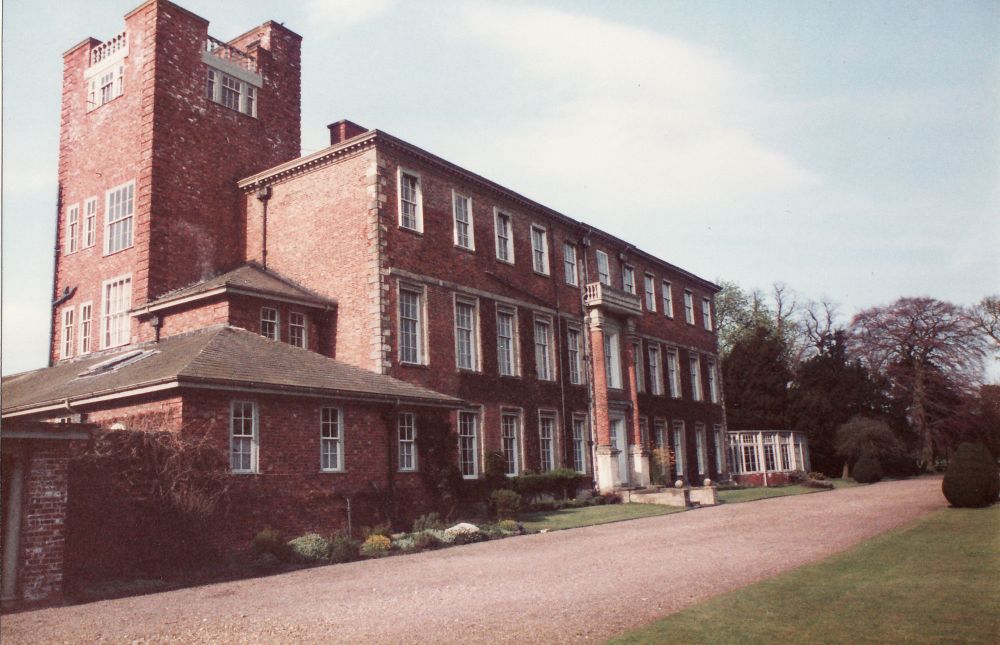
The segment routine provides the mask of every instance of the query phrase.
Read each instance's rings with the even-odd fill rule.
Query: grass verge
[[[645,517],[657,516],[685,510],[683,507],[673,507],[650,504],[612,504],[525,514],[520,517],[520,521],[526,529],[533,531],[567,529]]]
[[[843,553],[765,581],[722,595],[612,640],[611,643],[877,643],[996,643],[1000,632],[1000,504],[986,509],[945,509],[903,528],[870,540]]]

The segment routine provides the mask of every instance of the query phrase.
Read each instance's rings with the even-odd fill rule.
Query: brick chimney
[[[354,137],[367,132],[367,129],[349,120],[344,119],[329,125],[330,135],[330,145],[336,145]]]

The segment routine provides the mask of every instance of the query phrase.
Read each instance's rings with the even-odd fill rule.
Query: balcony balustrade
[[[615,313],[638,316],[643,313],[642,304],[640,297],[622,290],[611,287],[599,282],[587,284],[585,288],[584,300],[586,307],[599,307]]]

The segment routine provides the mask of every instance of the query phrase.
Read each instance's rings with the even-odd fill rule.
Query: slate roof
[[[69,402],[176,382],[182,387],[188,385],[223,389],[234,386],[252,389],[304,394],[319,394],[339,398],[395,401],[452,407],[463,406],[461,400],[426,388],[334,360],[311,351],[268,339],[249,331],[225,325],[219,325],[137,346],[112,354],[105,354],[6,377],[2,380],[2,410],[4,415]],[[120,367],[101,370],[100,366],[116,362]]]
[[[315,293],[299,285],[287,278],[254,262],[252,262],[233,270],[166,293],[145,305],[139,309],[153,309],[177,300],[188,298],[219,289],[224,289],[228,291],[246,292],[292,300],[321,307],[336,304],[334,300]]]

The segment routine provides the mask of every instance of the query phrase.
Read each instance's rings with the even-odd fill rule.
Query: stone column
[[[631,421],[632,431],[628,443],[629,457],[628,461],[631,469],[631,475],[628,481],[637,486],[648,486],[650,482],[650,464],[648,448],[643,442],[640,425],[640,414],[638,402],[638,377],[637,370],[642,369],[641,340],[635,334],[635,321],[630,319],[626,324],[625,346],[625,361],[627,369],[631,410]],[[635,344],[639,345],[640,352],[639,357],[635,355]]]
[[[608,410],[608,397],[604,331],[605,318],[599,310],[593,308],[588,315],[588,325],[593,363],[593,390],[594,394],[593,427],[594,439],[596,443],[594,470],[595,477],[599,491],[603,493],[612,491],[615,485],[617,470],[616,452],[610,442],[610,424]]]

